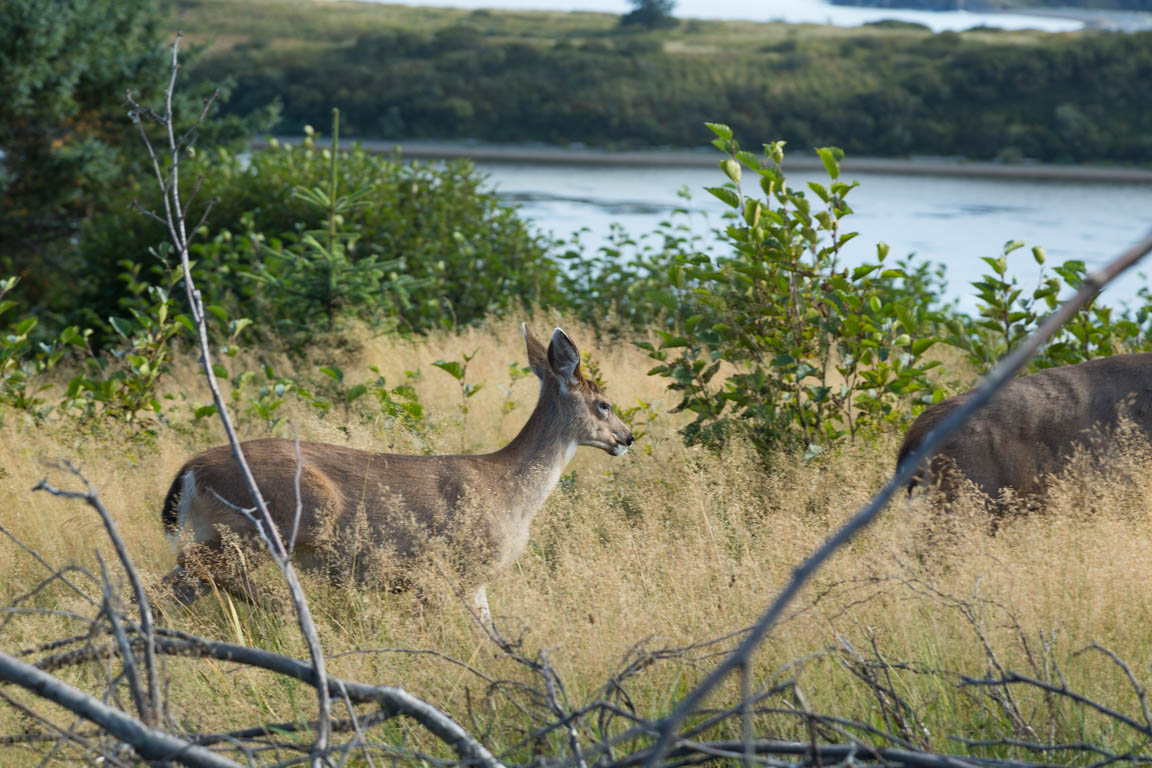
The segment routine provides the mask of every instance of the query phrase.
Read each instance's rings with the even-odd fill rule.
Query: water
[[[816,0],[679,0],[674,14],[679,18],[739,19],[757,21],[776,21],[853,26],[883,19],[896,19],[924,24],[937,32],[947,30],[958,31],[981,25],[995,26],[1007,29],[1031,28],[1054,32],[1080,29],[1084,26],[1079,20],[1003,13],[974,13],[963,11],[949,11],[941,12],[835,6]],[[599,12],[623,14],[633,7],[627,0],[379,0],[383,2],[471,9],[488,8],[516,10],[543,10]]]
[[[1046,249],[1049,266],[1071,259],[1083,259],[1091,269],[1100,266],[1152,229],[1152,184],[1069,181],[1041,181],[895,175],[875,173],[845,176],[861,183],[847,198],[855,213],[844,220],[844,231],[858,231],[861,235],[845,247],[845,258],[851,264],[874,260],[876,243],[883,240],[891,246],[890,260],[912,253],[947,266],[948,295],[969,311],[975,306],[970,284],[989,269],[980,257],[999,255],[1006,240],[1017,240]],[[690,223],[695,232],[703,235],[719,224],[725,207],[702,189],[725,181],[718,168],[642,168],[485,162],[476,164],[502,197],[519,205],[523,214],[542,230],[563,238],[586,226],[591,231],[584,241],[593,248],[604,242],[614,221],[634,236],[649,232],[676,207],[686,203],[675,193],[686,185],[692,193]],[[1010,270],[1029,291],[1037,284],[1040,272],[1028,249],[1019,249],[1009,256]],[[1106,291],[1105,303],[1130,302],[1148,281],[1133,272]],[[802,187],[807,180],[828,181],[822,174],[791,172],[789,178],[792,187]]]

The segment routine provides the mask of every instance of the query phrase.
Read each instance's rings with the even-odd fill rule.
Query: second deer
[[[256,439],[241,446],[275,522],[286,542],[296,522],[294,558],[307,568],[321,562],[320,550],[340,546],[338,532],[360,526],[373,546],[382,549],[397,563],[414,565],[431,541],[449,541],[449,556],[469,560],[468,570],[484,574],[509,565],[526,547],[530,523],[560,479],[563,470],[579,445],[599,448],[613,456],[624,455],[634,438],[595,383],[581,375],[579,350],[561,328],[554,331],[547,349],[523,326],[529,364],[540,381],[539,399],[528,421],[508,445],[490,454],[429,456],[374,453],[332,444],[301,442],[299,463],[295,440]],[[228,446],[218,446],[193,457],[177,472],[162,508],[162,522],[179,549],[179,564],[169,581],[211,578],[231,590],[236,584],[223,573],[236,567],[233,542],[251,539],[255,528],[242,510],[253,504]],[[475,599],[482,616],[489,614],[484,586],[480,586]],[[298,463],[300,472],[300,517],[296,523]],[[186,600],[203,590],[185,588],[180,595]]]

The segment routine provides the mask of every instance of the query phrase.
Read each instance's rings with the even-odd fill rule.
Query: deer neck
[[[507,509],[511,516],[523,519],[530,518],[540,507],[558,483],[563,470],[575,452],[578,442],[569,424],[543,394],[529,419],[514,439],[491,457],[503,465],[502,477]]]

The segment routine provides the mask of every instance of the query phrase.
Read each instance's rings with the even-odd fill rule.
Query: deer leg
[[[209,586],[201,579],[189,573],[182,565],[178,565],[163,578],[161,582],[167,591],[167,596],[171,598],[181,606],[188,606],[209,592]]]
[[[481,585],[476,591],[473,598],[473,603],[481,622],[486,625],[491,625],[492,621],[491,614],[486,591],[486,585]]]

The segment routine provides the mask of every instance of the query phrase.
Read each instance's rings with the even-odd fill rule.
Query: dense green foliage
[[[720,447],[735,433],[748,438],[767,457],[782,447],[804,448],[807,455],[816,455],[835,442],[888,424],[905,422],[922,407],[942,398],[946,392],[926,374],[940,363],[924,355],[941,340],[964,351],[979,371],[987,371],[1034,330],[1059,300],[1083,284],[1087,267],[1073,259],[1042,273],[1038,286],[1029,293],[1011,275],[1007,258],[1025,244],[1010,240],[999,257],[983,257],[991,271],[974,284],[977,313],[968,317],[940,304],[943,282],[929,263],[886,263],[889,247],[880,242],[876,261],[849,267],[840,260],[840,248],[857,234],[843,229],[844,219],[853,212],[846,199],[857,184],[840,181],[841,149],[817,148],[830,183],[809,182],[806,189],[792,189],[782,171],[783,143],[765,144],[762,157],[740,149],[727,125],[711,124],[716,146],[729,157],[720,164],[729,183],[707,189],[731,209],[725,246],[710,253],[680,251],[670,255],[665,288],[648,289],[647,296],[670,312],[658,343],[638,342],[658,364],[650,373],[668,378],[668,387],[682,396],[676,410],[689,410],[696,418],[682,431],[687,442]],[[1105,355],[1152,349],[1152,304],[1118,311],[1093,301],[1068,322],[1030,363],[1030,370],[1077,363]],[[1033,248],[1033,259],[1044,265],[1043,249]],[[759,189],[746,192],[748,174]]]
[[[216,201],[192,249],[205,293],[231,310],[261,319],[257,331],[274,334],[293,344],[319,333],[338,331],[347,320],[357,319],[379,327],[416,331],[478,322],[491,313],[536,302],[547,305],[558,302],[559,268],[545,253],[546,244],[514,211],[481,187],[483,178],[465,161],[436,166],[370,154],[357,147],[335,156],[309,137],[298,147],[278,144],[243,157],[222,148],[190,159],[184,175],[190,186],[200,177],[199,199]],[[144,254],[165,235],[161,226],[124,206],[117,214],[95,218],[86,226],[80,248],[89,292],[80,303],[91,326],[124,307],[125,254]],[[168,266],[161,260],[150,259],[145,274],[162,281]]]
[[[584,318],[608,334],[655,330],[658,342],[638,341],[657,363],[650,373],[664,377],[695,419],[683,430],[686,441],[719,448],[737,433],[771,456],[783,447],[817,455],[829,445],[905,421],[947,392],[926,374],[938,364],[925,355],[939,341],[958,347],[984,370],[1031,332],[1062,290],[1081,285],[1085,264],[1073,260],[1052,268],[1031,293],[1022,289],[1009,271],[1009,257],[1024,244],[1008,242],[1000,256],[985,258],[991,272],[976,284],[977,313],[967,317],[941,304],[942,273],[928,263],[888,262],[888,246],[878,244],[876,261],[850,267],[842,262],[840,248],[857,235],[844,227],[855,183],[840,179],[841,149],[817,149],[830,180],[793,189],[782,171],[783,142],[765,144],[762,156],[741,149],[727,125],[711,124],[727,183],[707,189],[730,208],[718,243],[707,245],[679,222],[677,211],[652,234],[634,239],[620,230],[596,255],[578,242],[548,243],[531,234],[512,209],[499,204],[466,162],[437,168],[320,144],[312,134],[297,148],[276,144],[242,159],[223,149],[187,158],[184,174],[217,202],[193,249],[200,288],[212,299],[213,331],[227,360],[257,338],[270,349],[302,352],[318,343],[343,345],[361,325],[378,332],[449,327],[536,305]],[[80,244],[96,291],[79,302],[94,331],[77,324],[33,340],[37,319],[12,299],[15,280],[0,282],[0,307],[9,328],[0,345],[0,399],[39,418],[62,412],[85,418],[111,415],[147,435],[170,418],[171,407],[156,396],[175,341],[190,324],[173,299],[180,283],[166,248],[149,249],[164,236],[155,221],[127,210],[92,219]],[[399,423],[418,438],[429,428],[410,382],[352,381],[337,366],[285,377],[265,365],[257,370],[236,369],[226,360],[218,367],[242,413],[275,429],[284,399],[296,396],[322,411],[371,404],[371,413]],[[1149,348],[1152,305],[1151,301],[1121,313],[1097,304],[1080,313],[1035,361],[1034,368],[1073,363],[1106,354]],[[69,353],[84,359],[58,403],[39,396],[53,368]],[[482,385],[467,378],[468,357],[435,363],[461,384],[461,414]],[[649,403],[621,404],[622,414],[639,427],[656,416]],[[203,419],[212,408],[176,402]]]
[[[279,97],[284,103],[283,133],[297,133],[306,124],[322,123],[331,104],[345,111],[349,134],[382,137],[475,138],[498,141],[584,142],[601,145],[699,145],[705,138],[698,126],[712,115],[724,115],[740,135],[776,135],[796,146],[838,145],[851,154],[890,155],[922,154],[1074,162],[1106,160],[1128,162],[1152,162],[1152,57],[1152,33],[1052,35],[1002,40],[992,34],[870,29],[829,37],[792,37],[754,49],[685,51],[693,42],[692,32],[608,33],[593,37],[521,41],[490,33],[478,22],[425,31],[401,29],[365,30],[352,45],[312,49],[241,46],[211,55],[199,72],[211,81],[226,73],[239,73],[241,94],[232,107],[244,111]]]
[[[122,150],[136,139],[126,131],[120,103],[129,87],[154,98],[164,81],[163,48],[157,41],[157,25],[161,18],[155,0],[130,0],[120,3],[14,0],[0,4],[0,148],[4,151],[0,178],[0,250],[7,269],[21,271],[42,259],[58,268],[43,245],[58,242],[72,232],[80,216],[99,208],[108,190],[122,178],[124,165],[131,162]],[[34,275],[34,285],[48,276]]]
[[[298,353],[317,343],[354,344],[356,329],[409,332],[482,323],[488,316],[540,306],[580,317],[609,334],[655,329],[660,341],[643,344],[695,420],[684,432],[688,441],[717,446],[739,431],[768,453],[786,445],[817,452],[830,443],[912,416],[917,406],[943,396],[924,354],[940,340],[964,350],[978,367],[987,367],[1033,328],[1060,290],[1084,280],[1084,263],[1071,261],[1054,268],[1030,294],[1012,279],[1007,258],[1023,244],[1008,243],[978,284],[978,314],[967,318],[939,305],[940,275],[929,264],[889,263],[882,243],[875,262],[847,268],[840,257],[853,187],[838,177],[842,149],[819,148],[830,182],[793,190],[781,170],[784,141],[765,145],[763,157],[741,150],[730,126],[712,124],[728,183],[707,190],[731,208],[718,242],[706,244],[672,215],[652,233],[617,233],[594,254],[579,241],[549,243],[495,197],[469,163],[413,164],[337,144],[338,112],[311,114],[321,103],[350,102],[353,133],[370,123],[383,133],[452,130],[500,137],[678,142],[677,110],[728,109],[746,126],[778,125],[784,134],[841,136],[849,147],[909,151],[919,141],[964,141],[968,150],[995,133],[1015,143],[986,145],[981,151],[1040,155],[1057,144],[1064,158],[1115,153],[1142,156],[1151,146],[1147,109],[1120,131],[1099,113],[1109,98],[1140,105],[1150,81],[1133,75],[1147,65],[1142,36],[1086,36],[996,45],[957,35],[932,35],[906,29],[794,40],[723,56],[672,56],[655,33],[606,34],[600,41],[545,46],[490,39],[476,27],[456,25],[425,34],[367,32],[342,52],[321,47],[281,68],[279,52],[241,46],[212,62],[248,73],[242,113],[258,110],[270,72],[279,78],[289,120],[333,119],[330,146],[304,125],[305,141],[240,154],[210,144],[182,158],[183,200],[195,200],[194,269],[214,317],[212,332],[228,359],[246,342]],[[21,159],[5,155],[6,194],[46,200],[61,194],[88,207],[84,223],[58,199],[36,214],[52,226],[32,233],[24,250],[0,250],[9,265],[35,266],[41,285],[6,277],[0,283],[0,313],[7,330],[0,342],[0,399],[40,419],[52,413],[115,417],[149,434],[171,410],[156,394],[176,341],[191,324],[179,311],[180,280],[161,223],[135,209],[150,206],[142,153],[126,159],[113,144],[94,166],[111,168],[97,206],[84,183],[74,190],[27,169],[14,181]],[[322,409],[376,400],[381,413],[417,431],[426,428],[409,382],[351,381],[330,365],[319,379],[222,368],[245,412],[275,427],[278,404],[293,393]],[[1090,306],[1045,351],[1035,366],[1064,364],[1147,344],[1152,304],[1122,313]],[[51,68],[27,58],[12,99],[14,122],[43,120],[58,149],[75,141],[53,132],[88,94],[97,111],[110,108],[83,85],[85,69],[64,58],[54,92]],[[78,361],[58,404],[40,396],[59,362]],[[437,365],[461,382],[461,412],[480,385],[467,379],[468,356]],[[1053,110],[1054,120],[1031,126],[1015,106],[1029,95]],[[125,35],[149,33],[150,6],[140,5],[122,19]],[[50,249],[82,288],[52,280]],[[629,418],[653,417],[648,403],[623,408]],[[387,95],[382,109],[358,95],[362,91]],[[199,112],[181,99],[176,120]],[[356,77],[330,77],[353,62]],[[99,63],[107,53],[98,45],[86,54]],[[964,111],[969,102],[983,105],[976,118]],[[134,135],[122,124],[120,142]]]
[[[929,309],[936,298],[901,267],[886,267],[887,246],[878,246],[878,262],[849,269],[841,262],[840,249],[857,235],[842,230],[842,219],[852,213],[846,199],[856,184],[839,180],[840,149],[817,149],[829,176],[829,185],[810,182],[807,190],[792,189],[782,171],[783,143],[765,145],[765,161],[740,148],[728,126],[712,124],[716,146],[729,156],[721,165],[730,183],[708,190],[733,210],[733,218],[726,231],[730,252],[701,253],[677,260],[668,273],[675,292],[660,301],[677,309],[674,328],[660,332],[660,345],[640,343],[659,364],[652,372],[670,378],[669,388],[683,393],[678,409],[692,411],[697,418],[684,430],[687,441],[719,446],[734,432],[744,433],[767,455],[781,446],[800,444],[811,454],[840,438],[905,417],[913,400],[926,404],[943,394],[931,386],[925,374],[937,364],[922,357],[937,340],[933,332],[944,316]],[[745,172],[751,175],[755,190],[745,191]],[[716,378],[725,363],[735,372]]]
[[[24,293],[39,303],[49,302],[54,276],[75,270],[74,252],[68,243],[83,218],[108,210],[109,203],[148,168],[123,106],[126,91],[159,107],[167,76],[166,61],[170,56],[159,29],[164,18],[157,0],[127,0],[123,2],[10,0],[0,4],[0,183],[0,263],[5,270],[25,275]],[[236,138],[254,123],[267,124],[271,119],[263,109],[246,120],[214,120],[201,140],[204,145]],[[194,104],[197,94],[195,89],[179,95],[180,106]],[[186,121],[194,109],[180,110]]]

